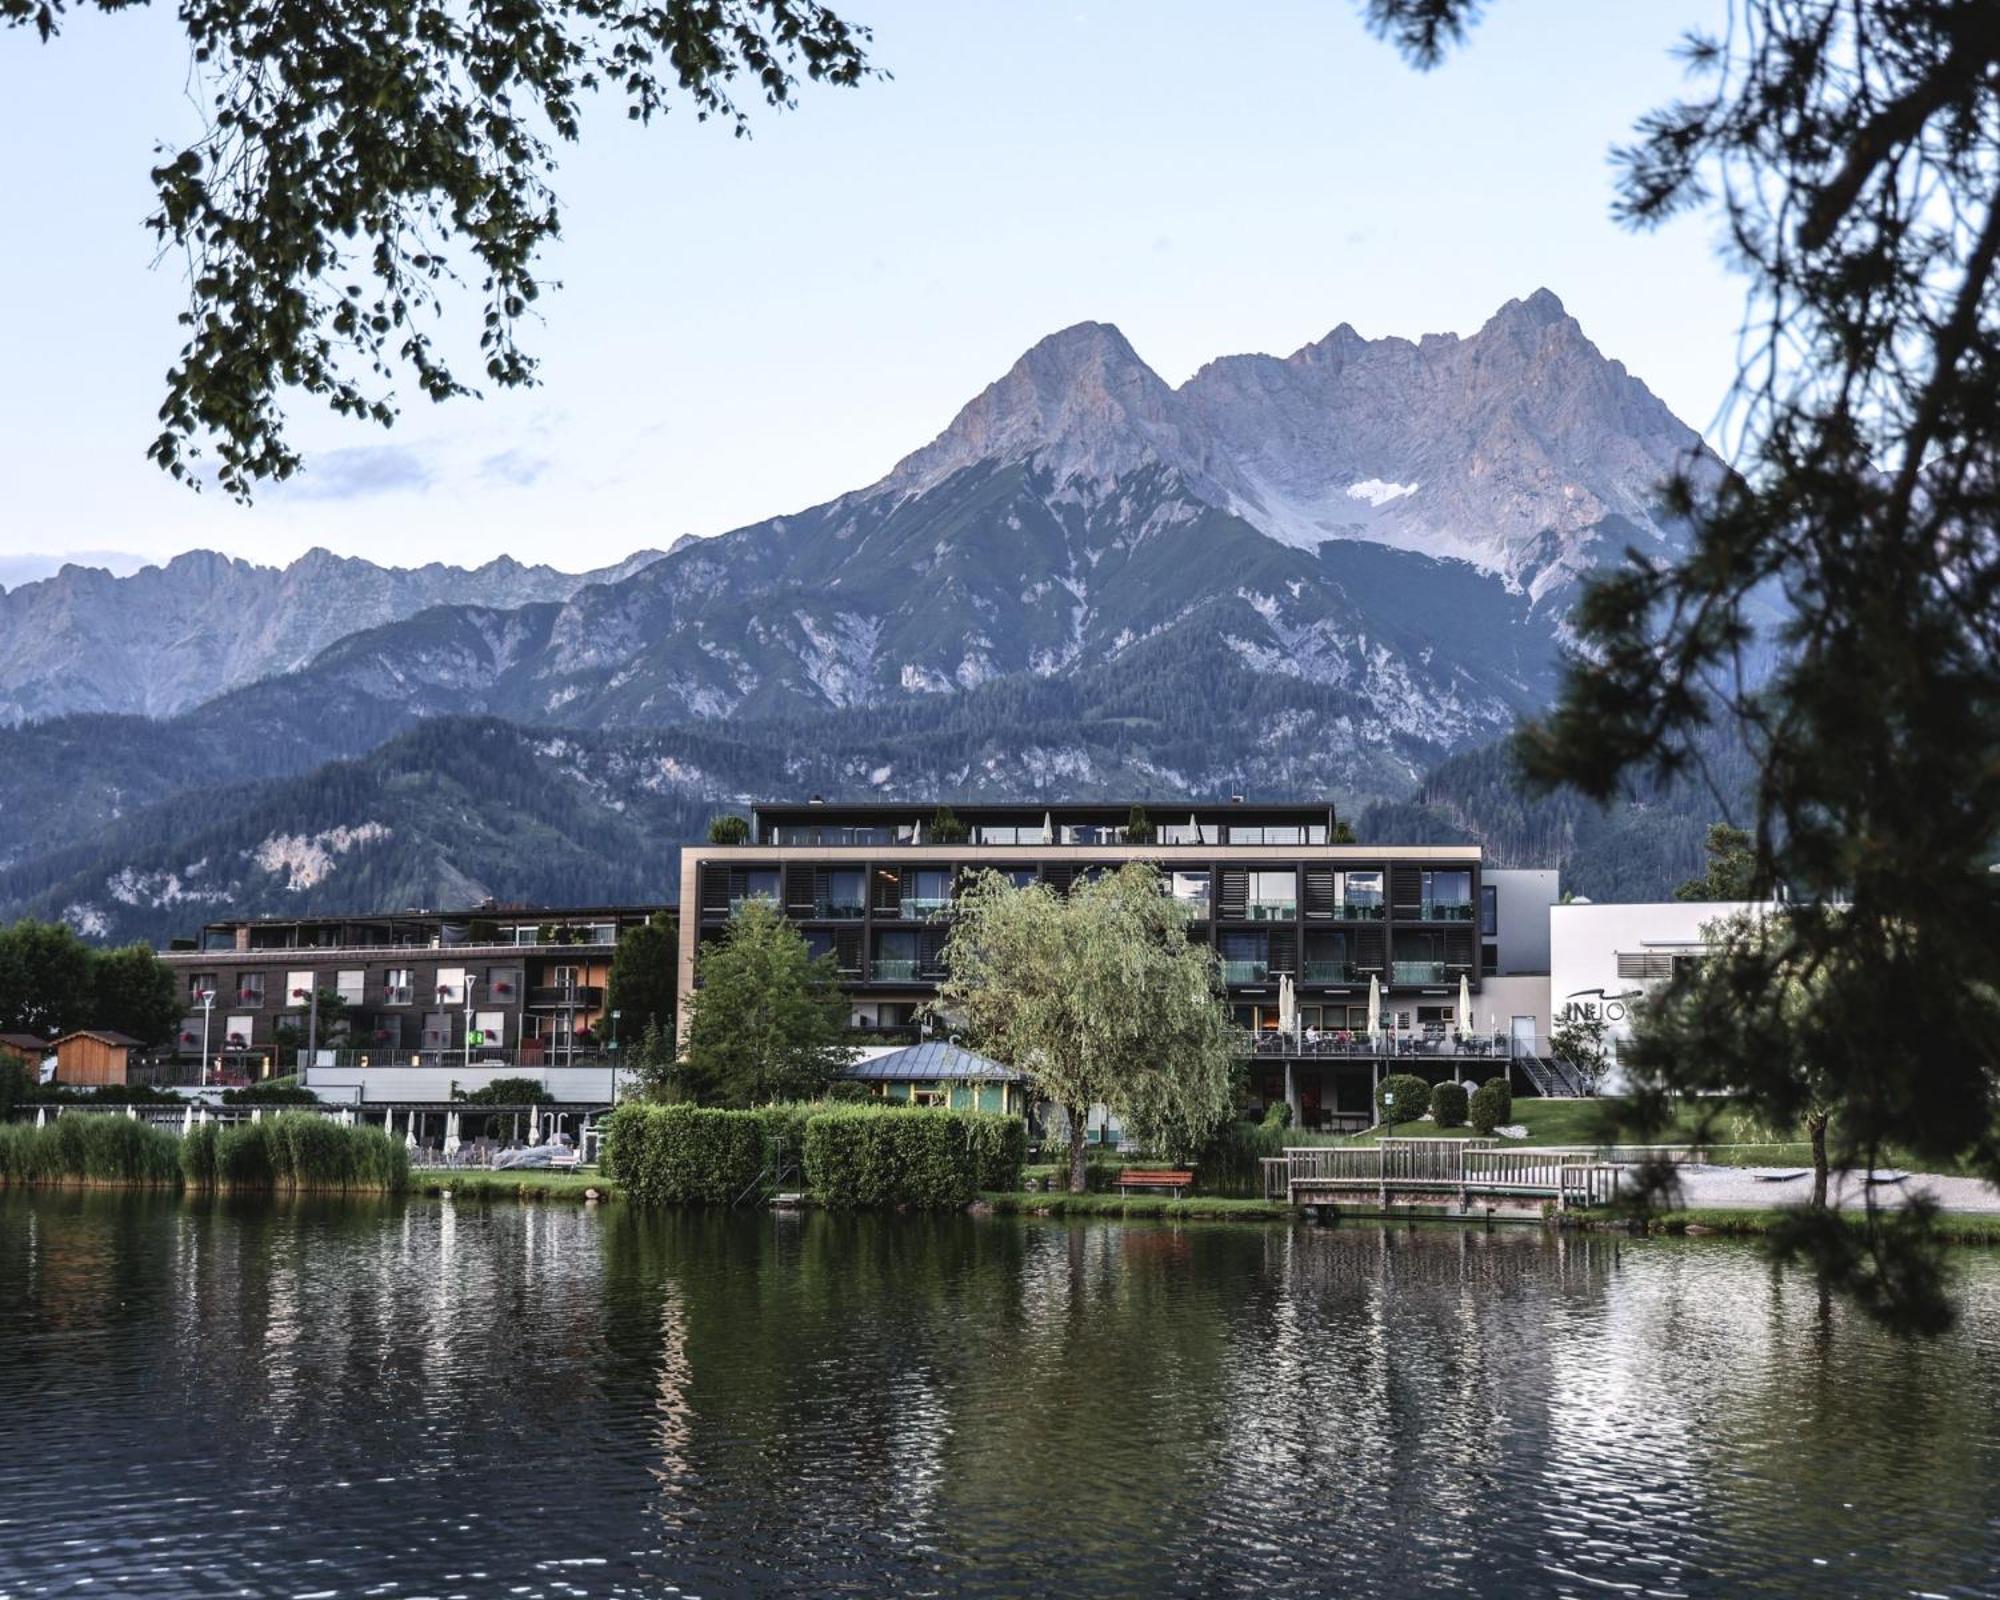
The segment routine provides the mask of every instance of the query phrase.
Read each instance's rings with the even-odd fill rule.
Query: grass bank
[[[1664,1212],[1647,1219],[1642,1230],[1652,1235],[1756,1237],[1767,1234],[1790,1213],[1784,1208],[1717,1208]],[[1951,1244],[2000,1245],[2000,1215],[1946,1212],[1934,1219],[1937,1237]],[[1630,1225],[1608,1218],[1579,1222],[1584,1227],[1626,1231]],[[1842,1218],[1858,1229],[1864,1220],[1860,1214],[1842,1212]]]
[[[596,1172],[514,1170],[421,1171],[412,1176],[412,1187],[416,1192],[436,1196],[447,1192],[454,1198],[490,1198],[583,1201],[592,1190],[603,1200],[618,1198],[618,1185]]]
[[[1167,1195],[1125,1195],[1095,1192],[1078,1195],[1065,1193],[988,1192],[981,1197],[998,1214],[1021,1215],[1188,1219],[1221,1219],[1254,1221],[1293,1220],[1301,1213],[1287,1204],[1257,1199],[1196,1196],[1179,1200]]]

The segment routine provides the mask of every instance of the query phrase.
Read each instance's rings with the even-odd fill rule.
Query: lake
[[[1415,1227],[1191,1226],[770,1214],[645,1216],[623,1208],[440,1202],[295,1203],[44,1192],[0,1200],[0,1597],[65,1594],[358,1596],[887,1595],[1218,1596],[2000,1594],[2000,1255],[1966,1253],[1961,1325],[1935,1344],[1899,1345],[1742,1244]]]

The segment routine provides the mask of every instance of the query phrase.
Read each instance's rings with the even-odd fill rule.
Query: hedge
[[[1431,1088],[1425,1079],[1408,1074],[1392,1074],[1381,1081],[1376,1092],[1377,1119],[1384,1123],[1401,1123],[1419,1120],[1430,1110]],[[1388,1100],[1393,1095],[1393,1110]]]
[[[821,1204],[840,1209],[901,1207],[929,1210],[963,1209],[976,1198],[981,1185],[1006,1190],[1017,1188],[1026,1138],[1004,1132],[999,1124],[1021,1127],[1017,1119],[991,1114],[924,1108],[854,1106],[827,1109],[812,1117],[806,1128],[806,1173],[813,1195]]]
[[[1459,1128],[1467,1123],[1469,1094],[1461,1082],[1440,1082],[1431,1091],[1430,1109],[1436,1126],[1440,1128]]]
[[[1505,1080],[1496,1078],[1483,1085],[1471,1095],[1468,1110],[1468,1120],[1478,1134],[1489,1135],[1497,1128],[1511,1123],[1512,1104],[1511,1093]]]

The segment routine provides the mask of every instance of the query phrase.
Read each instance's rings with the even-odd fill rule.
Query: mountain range
[[[1108,324],[1084,323],[1045,338],[881,480],[821,505],[582,576],[509,564],[394,574],[316,553],[281,574],[198,554],[123,580],[75,569],[0,597],[0,702],[21,725],[0,732],[0,909],[60,914],[102,937],[158,936],[201,905],[263,911],[552,894],[665,896],[677,843],[717,804],[778,795],[1329,795],[1349,813],[1411,803],[1428,772],[1495,741],[1554,694],[1568,603],[1581,576],[1627,549],[1671,556],[1685,535],[1661,507],[1665,478],[1723,470],[1654,394],[1596,347],[1546,290],[1506,305],[1474,335],[1365,340],[1346,325],[1287,357],[1226,356],[1171,387]],[[1421,824],[1478,831],[1442,810]],[[170,584],[181,625],[158,622]]]

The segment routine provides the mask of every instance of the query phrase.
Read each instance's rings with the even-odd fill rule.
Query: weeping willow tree
[[[1750,890],[1842,909],[1792,918],[1779,954],[1754,941],[1728,940],[1716,960],[1739,1021],[1726,1029],[1659,1027],[1648,1089],[1632,1107],[1639,1130],[1662,1128],[1682,1092],[1715,1082],[1754,1112],[1782,1114],[1792,1092],[1759,1053],[1781,1039],[1793,1064],[1807,1065],[1861,1160],[1894,1147],[1920,1162],[1962,1161],[2000,1180],[1999,880],[1990,872],[2000,828],[2000,29],[1990,0],[1732,0],[1721,31],[1687,36],[1688,96],[1640,118],[1634,143],[1618,152],[1617,215],[1640,228],[1695,208],[1715,214],[1749,286],[1739,374],[1721,431],[1735,472],[1698,481],[1692,469],[1663,492],[1692,530],[1685,550],[1663,557],[1638,553],[1588,587],[1573,617],[1579,646],[1556,709],[1520,742],[1529,776],[1607,800],[1636,780],[1700,774],[1704,736],[1734,734],[1753,767]],[[1934,1330],[1950,1315],[1921,1227],[1871,1213],[1862,1247],[1805,1215],[1777,1245],[1811,1260],[1894,1327]],[[1495,0],[1367,0],[1370,21],[1420,66],[1437,65]],[[1786,1014],[1792,979],[1815,995],[1810,1030]]]
[[[949,976],[940,987],[938,1006],[975,1047],[1028,1073],[1039,1096],[1062,1108],[1068,1123],[1069,1187],[1075,1193],[1086,1189],[1086,1120],[1092,1105],[1106,1105],[1147,1146],[1172,1159],[1189,1159],[1233,1111],[1240,1047],[1230,1028],[1214,953],[1188,939],[1185,913],[1165,892],[1157,869],[1137,863],[1077,884],[1066,897],[1042,883],[1019,887],[995,872],[981,873],[961,896],[944,956]]]

